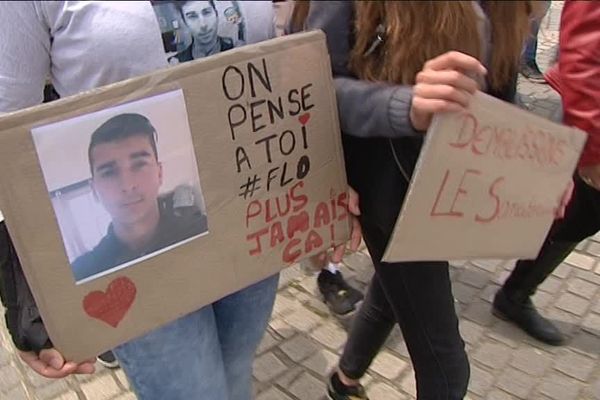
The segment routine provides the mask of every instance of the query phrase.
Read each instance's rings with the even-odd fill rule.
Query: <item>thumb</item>
[[[55,349],[43,349],[39,355],[39,359],[46,364],[50,366],[56,370],[60,370],[65,363],[64,356],[63,358],[62,354]]]

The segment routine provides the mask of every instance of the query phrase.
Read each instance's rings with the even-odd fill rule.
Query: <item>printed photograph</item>
[[[32,135],[49,195],[60,230],[66,253],[76,282],[83,283],[135,264],[208,233],[208,223],[183,93],[177,90],[32,129]]]
[[[170,65],[202,58],[243,45],[246,41],[246,31],[245,22],[240,5],[238,1],[174,1],[154,0],[152,4],[159,23],[167,59]]]

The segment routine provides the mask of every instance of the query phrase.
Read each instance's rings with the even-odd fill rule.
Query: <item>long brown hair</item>
[[[401,84],[414,84],[415,77],[426,61],[451,50],[460,51],[483,60],[482,38],[478,25],[481,21],[471,1],[355,1],[355,43],[350,56],[350,69],[361,78],[376,81],[386,81]],[[491,38],[493,45],[490,56],[488,81],[495,90],[509,81],[516,72],[525,39],[529,31],[529,22],[531,15],[537,11],[537,6],[530,1],[482,1],[491,25]],[[293,27],[301,28],[309,6],[308,1],[297,1],[292,18]],[[370,53],[368,53],[378,33],[377,29],[380,24],[385,28],[383,43]]]

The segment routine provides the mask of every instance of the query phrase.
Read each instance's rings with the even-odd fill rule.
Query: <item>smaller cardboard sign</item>
[[[437,115],[431,125],[393,233],[383,258],[386,262],[490,258],[536,258],[555,216],[556,210],[572,176],[586,139],[586,132],[557,124],[479,92],[465,112]]]

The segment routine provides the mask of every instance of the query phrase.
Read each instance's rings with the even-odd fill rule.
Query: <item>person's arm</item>
[[[43,23],[40,7],[30,0],[21,2],[0,2],[0,112],[8,112],[17,110],[41,103],[43,99],[43,89],[50,70],[50,28]]]
[[[580,167],[600,166],[600,3],[592,1],[567,1],[564,6],[561,19],[559,64],[560,86],[564,112],[564,123],[582,129],[588,133],[588,139],[580,161]],[[593,180],[597,181],[595,186],[600,188],[600,174]]]
[[[356,79],[348,69],[349,54],[352,46],[353,2],[349,1],[311,1],[310,8],[305,24],[305,29],[320,29],[325,32],[331,59],[340,117],[341,128],[344,133],[360,137],[397,137],[421,134],[412,128],[409,117],[410,106],[412,98],[412,87],[408,86],[369,82]]]
[[[39,2],[0,2],[0,114],[21,109],[41,103],[43,99],[43,90],[50,67],[50,29],[44,24]],[[78,364],[66,361],[60,353],[53,348],[22,270],[21,265],[4,222],[0,222],[0,297],[6,309],[5,316],[7,327],[23,361],[38,373],[48,378],[61,378],[73,373],[93,373],[94,367],[89,361]]]

